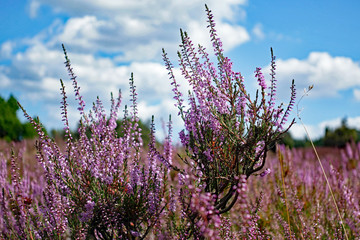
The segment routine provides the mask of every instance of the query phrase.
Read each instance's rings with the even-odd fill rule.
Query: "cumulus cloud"
[[[2,44],[1,43],[0,52],[0,58],[7,58],[11,57],[14,45],[14,43],[10,41],[7,41]]]
[[[223,42],[225,50],[228,51],[239,45],[240,45],[250,40],[250,36],[245,28],[240,26],[234,26],[226,23],[222,23],[220,25],[218,24],[219,31],[218,29],[219,35]]]
[[[289,131],[292,137],[296,139],[303,139],[306,137],[306,133],[303,126],[299,123],[295,123],[290,129]],[[323,134],[323,130],[318,128],[315,126],[307,124],[305,124],[305,126],[309,133],[311,138],[316,139],[322,136]]]
[[[36,18],[37,16],[40,5],[40,2],[39,2],[35,0],[34,0],[32,1],[31,1],[28,8],[29,16],[32,18]]]
[[[51,50],[42,45],[35,45],[22,52],[18,52],[9,58],[12,64],[8,65],[4,65],[0,67],[0,72],[2,87],[10,90],[7,91],[15,92],[21,95],[19,97],[29,102],[36,101],[49,100],[53,93],[59,89],[59,79],[67,76],[66,72],[62,66],[63,66],[64,59],[62,53],[58,51]],[[53,84],[55,79],[58,84]]]
[[[228,23],[221,22],[216,25],[217,32],[222,41],[224,50],[228,51],[250,40],[250,36],[246,29],[241,26],[228,24]],[[188,31],[187,31],[193,43],[196,45],[200,44],[208,49],[211,49],[212,45],[210,41],[209,34],[205,24],[199,22],[191,21],[189,24]]]
[[[343,118],[336,118],[334,119],[326,120],[321,122],[317,124],[305,124],[305,126],[310,135],[310,136],[313,140],[321,137],[324,136],[326,128],[335,129],[341,126]],[[291,127],[290,132],[294,138],[299,139],[303,139],[306,137],[306,133],[303,126],[299,123],[296,123]],[[360,117],[350,117],[346,119],[347,121],[347,126],[351,128],[359,129],[360,123]]]
[[[254,34],[257,39],[262,40],[265,38],[265,33],[263,32],[263,28],[262,24],[258,23],[259,24],[256,24],[252,30],[253,35]]]
[[[159,60],[162,46],[175,52],[179,41],[179,28],[182,28],[197,40],[204,40],[201,36],[205,36],[205,41],[198,42],[205,45],[208,37],[206,29],[206,14],[204,10],[204,1],[200,0],[190,1],[156,1],[152,2],[140,1],[75,1],[54,1],[32,0],[30,5],[37,9],[42,5],[50,5],[56,11],[64,12],[70,15],[69,19],[58,28],[57,32],[48,43],[54,46],[64,43],[75,51],[79,51],[91,53],[102,52],[114,55],[117,61]],[[237,21],[245,18],[246,14],[241,8],[247,2],[243,0],[222,0],[220,5],[216,0],[210,0],[207,5],[214,10],[214,16],[218,25],[219,35],[223,39],[226,50],[230,50],[250,39],[248,32],[244,27],[237,25]]]
[[[1,73],[1,68],[0,70],[0,84],[4,89],[4,87],[8,87],[10,84],[10,80],[5,74]]]
[[[284,60],[282,59],[277,60],[277,75],[279,92],[289,92],[287,87],[291,81],[291,79],[295,79],[295,83],[300,94],[304,88],[306,88],[311,85],[315,85],[310,96],[315,98],[328,97],[336,97],[340,95],[338,91],[360,86],[360,64],[347,57],[338,56],[334,57],[326,52],[311,52],[307,58],[302,60],[293,58]],[[269,70],[269,65],[266,69]]]
[[[199,9],[203,9],[205,2],[213,9],[215,9],[220,18],[233,19],[237,17],[244,18],[246,14],[238,6],[247,4],[247,0],[224,0],[220,2],[216,0],[211,0],[205,1],[201,0],[185,1],[178,0],[170,1],[165,0],[151,1],[129,1],[121,0],[117,1],[107,0],[79,0],[75,2],[70,0],[56,1],[58,0],[33,0],[30,2],[38,2],[43,4],[52,6],[55,11],[61,11],[75,16],[84,15],[99,15],[105,17],[111,17],[123,15],[128,16],[130,12],[135,18],[141,16],[145,18],[154,18],[159,20],[162,22],[178,18],[181,18],[182,20],[197,17]]]
[[[353,94],[354,98],[358,101],[360,101],[360,89],[353,89]]]

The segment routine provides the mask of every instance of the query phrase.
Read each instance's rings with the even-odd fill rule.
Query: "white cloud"
[[[14,71],[18,71],[16,74],[32,77],[39,77],[37,78],[48,76],[61,76],[60,73],[64,72],[58,69],[63,65],[64,59],[62,52],[58,50],[51,50],[41,44],[37,44],[28,48],[25,52],[19,52],[13,57],[12,66]]]
[[[0,58],[7,58],[11,57],[14,45],[14,43],[10,41],[8,41],[4,42],[1,46],[0,51]]]
[[[318,98],[325,97],[335,97],[339,96],[339,91],[360,86],[360,64],[347,57],[333,56],[326,52],[311,52],[307,59],[300,60],[295,58],[284,60],[277,60],[277,66],[276,75],[279,82],[278,84],[279,92],[287,93],[289,84],[294,78],[299,94],[301,94],[302,89],[306,88],[311,85],[315,85],[310,96]],[[269,65],[266,69],[269,70]]]
[[[306,133],[304,127],[300,124],[302,123],[295,123],[289,130],[293,138],[298,139],[303,139],[306,137]],[[310,135],[310,136],[312,139],[316,139],[322,136],[323,134],[323,129],[321,129],[316,126],[305,124],[305,126]]]
[[[235,47],[244,43],[250,40],[250,36],[245,28],[240,26],[235,26],[225,23],[221,23],[217,25],[218,27],[219,36],[222,40],[224,45],[224,50],[229,51]]]
[[[228,24],[228,23],[221,22],[215,25],[216,30],[217,28],[217,33],[223,43],[223,47],[224,51],[229,51],[238,46],[250,40],[250,36],[245,28],[241,26]],[[193,21],[189,23],[188,33],[190,38],[196,47],[199,44],[207,48],[207,49],[211,49],[212,45],[210,41],[208,30],[206,27],[206,24],[197,22]]]
[[[39,4],[41,3],[35,0],[34,0],[30,2],[28,12],[29,10],[29,16],[32,18],[36,18],[41,4]]]
[[[119,17],[133,15],[135,18],[141,16],[145,18],[154,18],[162,22],[171,21],[174,19],[188,20],[192,18],[198,18],[199,16],[198,12],[204,8],[204,4],[207,3],[210,8],[215,10],[214,11],[219,18],[223,18],[230,20],[237,18],[243,19],[246,15],[239,6],[248,4],[246,0],[222,0],[224,1],[210,0],[205,1],[201,0],[186,1],[178,0],[169,1],[167,0],[147,1],[143,0],[137,1],[130,1],[120,0],[116,1],[110,0],[77,0],[79,1],[65,0],[60,1],[54,0],[32,0],[32,2],[40,2],[45,5],[49,5],[53,7],[55,11],[60,11],[65,12],[74,16],[89,15],[97,15],[110,18],[115,16]]]
[[[259,24],[256,24],[252,30],[253,35],[254,34],[257,39],[262,40],[265,38],[265,33],[263,32],[263,28],[262,24],[258,23]]]
[[[190,37],[194,36],[194,40],[200,39],[199,43],[206,45],[208,38],[206,16],[203,0],[185,1],[167,1],[163,0],[151,2],[141,1],[76,1],[53,1],[33,0],[30,5],[38,6],[38,4],[49,5],[56,11],[66,12],[71,16],[68,21],[56,28],[57,32],[48,43],[54,46],[64,43],[74,51],[92,53],[105,52],[116,56],[116,61],[160,60],[161,48],[165,47],[172,52],[176,52],[179,41],[179,27],[190,33]],[[246,0],[227,0],[219,2],[214,0],[209,0],[207,5],[214,10],[214,15],[218,28],[219,34],[224,43],[225,50],[229,50],[249,40],[250,36],[245,28],[236,24],[237,20],[245,18],[246,14],[240,7],[246,4]]]
[[[360,115],[359,117],[347,118],[347,122],[348,126],[353,128],[360,129]]]
[[[353,95],[356,100],[359,101],[360,101],[360,89],[354,89],[353,91]]]
[[[2,88],[7,87],[10,85],[10,79],[4,74],[0,72],[0,86],[1,84]],[[1,68],[0,70],[1,72]]]
[[[320,122],[321,123],[310,125],[312,124],[305,124],[305,126],[311,138],[314,140],[324,136],[326,127],[327,128],[334,129],[340,127],[342,123],[343,118],[337,118],[333,119],[327,120]],[[294,138],[299,139],[304,139],[306,135],[304,128],[301,124],[302,123],[296,123],[291,127],[290,132]],[[360,131],[359,125],[360,127],[360,116],[358,117],[350,117],[346,119],[347,121],[347,126],[351,128],[359,129]]]

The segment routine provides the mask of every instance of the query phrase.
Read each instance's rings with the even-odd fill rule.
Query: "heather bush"
[[[179,85],[173,72],[173,66],[163,49],[163,57],[173,86],[174,98],[185,128],[179,135],[182,144],[187,154],[181,157],[183,161],[188,167],[187,169],[172,168],[179,171],[181,175],[194,174],[194,180],[192,185],[201,191],[212,196],[212,201],[207,201],[214,206],[215,215],[228,212],[235,204],[239,196],[238,185],[243,176],[247,179],[262,169],[265,163],[268,150],[274,146],[276,141],[290,128],[294,120],[285,128],[286,122],[295,100],[295,86],[293,81],[291,87],[291,94],[289,103],[286,108],[284,105],[275,106],[276,86],[275,69],[276,71],[275,58],[271,49],[271,85],[268,87],[260,67],[256,68],[255,75],[260,89],[256,92],[256,96],[252,99],[246,90],[241,73],[232,70],[233,64],[229,58],[224,56],[221,39],[217,36],[212,14],[206,5],[206,10],[208,18],[210,37],[217,62],[217,65],[211,61],[209,55],[204,47],[199,45],[196,49],[187,33],[181,31],[182,44],[180,45],[181,49],[178,53],[180,68],[183,76],[188,82],[192,89],[188,95],[188,108],[184,103],[183,95],[179,89]],[[197,214],[193,212],[185,215],[192,224],[200,220],[201,213]],[[192,204],[188,201],[187,205]]]
[[[103,239],[125,238],[130,239],[144,238],[150,233],[150,229],[157,223],[167,203],[166,197],[167,191],[167,170],[159,160],[171,162],[171,143],[165,143],[166,154],[162,155],[155,149],[154,125],[151,129],[149,149],[147,153],[143,152],[141,133],[137,111],[137,95],[132,75],[130,79],[131,97],[131,112],[125,107],[121,130],[121,136],[117,135],[116,126],[117,113],[121,102],[121,94],[115,99],[111,97],[111,112],[109,118],[105,114],[102,102],[98,98],[89,114],[85,114],[85,104],[80,93],[76,78],[71,67],[65,48],[65,63],[72,81],[81,116],[78,139],[74,140],[70,131],[67,109],[67,98],[64,85],[61,80],[62,106],[62,114],[65,127],[66,141],[66,149],[62,152],[57,144],[44,133],[40,124],[29,116],[21,106],[25,115],[38,131],[39,139],[36,145],[38,163],[42,166],[43,174],[38,180],[34,177],[30,183],[27,170],[20,177],[17,165],[17,160],[21,160],[21,156],[11,155],[11,170],[9,175],[6,165],[6,157],[2,156],[1,184],[2,188],[0,210],[3,217],[0,222],[1,230],[1,236],[7,239],[62,239],[68,236],[72,238],[86,239],[90,238]],[[86,129],[90,129],[91,135],[87,134]]]

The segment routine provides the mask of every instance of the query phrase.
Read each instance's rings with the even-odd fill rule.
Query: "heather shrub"
[[[229,58],[225,57],[221,41],[217,35],[212,13],[206,6],[206,10],[208,18],[210,37],[217,63],[213,63],[206,49],[202,46],[195,47],[186,32],[181,31],[182,44],[180,45],[181,49],[178,53],[180,68],[183,76],[188,82],[192,90],[188,95],[188,107],[184,102],[184,97],[179,89],[179,85],[173,72],[173,66],[163,49],[163,57],[173,86],[174,98],[185,128],[179,135],[182,144],[187,154],[180,157],[187,167],[183,169],[172,166],[182,176],[193,175],[193,182],[189,184],[183,184],[187,190],[189,185],[194,187],[197,192],[211,196],[207,203],[213,206],[212,217],[205,218],[209,220],[216,215],[228,212],[235,204],[241,191],[237,191],[241,179],[247,179],[261,170],[265,163],[268,151],[275,143],[293,124],[294,120],[285,128],[286,122],[295,100],[295,85],[292,81],[290,100],[288,106],[280,105],[275,107],[276,87],[275,69],[276,71],[275,58],[271,49],[271,85],[268,87],[260,67],[256,69],[255,76],[259,85],[259,89],[256,93],[255,98],[251,98],[245,87],[241,73],[232,70],[233,64]],[[184,211],[191,209],[191,213],[185,214],[191,226],[198,224],[203,214],[194,212],[191,208],[192,203],[189,199],[187,202],[180,197]]]
[[[121,103],[121,94],[115,99],[111,97],[111,105],[110,117],[106,116],[102,103],[98,98],[89,114],[84,113],[85,104],[80,93],[80,89],[64,48],[66,61],[65,63],[72,81],[81,116],[78,139],[74,140],[70,131],[67,109],[67,98],[64,85],[61,80],[61,91],[63,98],[61,106],[66,140],[66,149],[62,152],[57,144],[44,133],[40,124],[29,116],[23,108],[24,114],[34,126],[38,133],[39,139],[36,145],[37,151],[37,160],[42,167],[43,173],[39,180],[30,182],[27,170],[20,176],[17,165],[17,161],[21,160],[21,156],[11,155],[11,170],[9,175],[6,166],[6,157],[2,157],[1,185],[2,189],[0,210],[3,217],[0,222],[1,236],[7,239],[62,239],[67,237],[85,239],[91,238],[102,239],[112,239],[116,238],[127,239],[144,238],[150,233],[150,229],[157,223],[167,203],[167,170],[160,160],[171,162],[171,142],[165,144],[165,155],[160,154],[155,148],[154,128],[152,124],[150,138],[149,151],[145,153],[142,147],[141,131],[137,114],[137,95],[132,75],[130,81],[132,106],[130,111],[125,107],[121,130],[121,137],[117,133],[117,113]],[[86,132],[90,129],[90,135]]]

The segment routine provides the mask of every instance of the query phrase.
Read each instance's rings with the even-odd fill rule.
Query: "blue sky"
[[[62,128],[59,104],[61,100],[59,78],[63,79],[67,87],[68,96],[72,96],[72,87],[63,64],[64,60],[61,47],[62,42],[66,46],[86,102],[89,107],[98,95],[109,108],[110,93],[122,89],[125,104],[129,100],[128,80],[133,71],[139,95],[139,110],[141,119],[148,119],[154,114],[157,121],[157,127],[161,130],[161,121],[166,120],[169,113],[176,117],[176,109],[173,105],[171,87],[161,57],[161,49],[165,48],[172,60],[176,64],[176,52],[180,43],[179,28],[188,31],[194,42],[208,46],[208,36],[206,26],[205,2],[213,10],[219,35],[223,39],[225,52],[234,61],[234,67],[244,75],[249,92],[255,92],[256,82],[253,73],[256,67],[263,67],[266,75],[270,59],[270,47],[273,47],[277,60],[277,72],[279,101],[288,101],[291,80],[295,79],[299,99],[305,87],[314,84],[314,89],[300,104],[302,118],[314,138],[323,134],[325,126],[335,127],[339,125],[343,117],[347,117],[349,126],[360,128],[360,52],[359,43],[360,27],[360,1],[302,1],[200,0],[187,1],[179,0],[162,0],[154,1],[136,0],[132,1],[92,0],[26,0],[1,0],[0,19],[0,95],[6,99],[12,92],[32,116],[38,115],[47,128]],[[70,119],[73,127],[77,124],[76,102],[70,98]],[[304,131],[298,123],[290,130],[294,136],[300,138],[304,136]],[[181,120],[175,118],[174,126],[177,131],[181,128]]]

